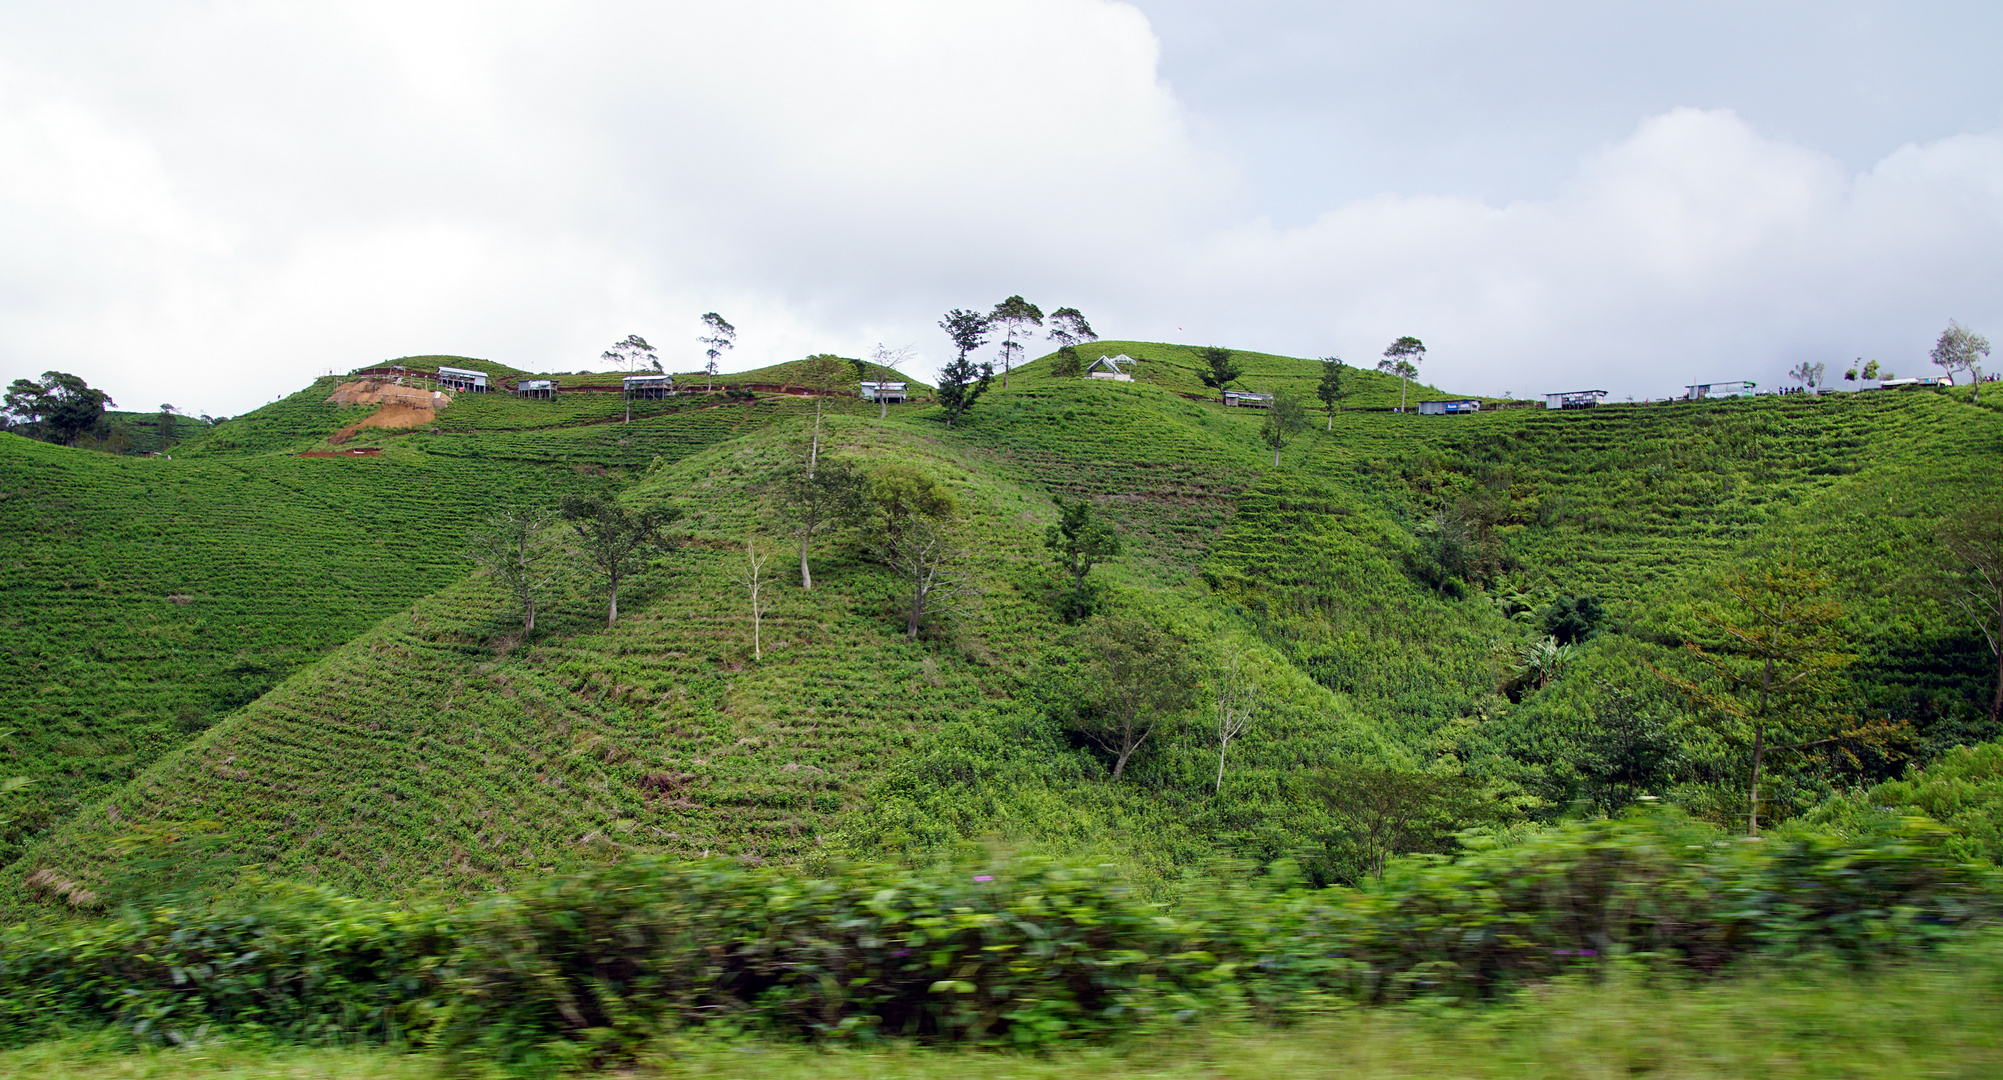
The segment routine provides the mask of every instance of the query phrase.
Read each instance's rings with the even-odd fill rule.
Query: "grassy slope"
[[[610,633],[594,628],[582,582],[534,646],[507,649],[504,616],[480,583],[453,584],[296,677],[46,843],[37,855],[69,873],[89,872],[133,819],[222,820],[218,851],[372,892],[440,875],[472,884],[639,846],[795,858],[834,828],[840,844],[898,848],[986,832],[1071,845],[1094,842],[1162,864],[1199,857],[1216,836],[1237,835],[1267,854],[1313,823],[1287,819],[1287,778],[1333,754],[1464,754],[1495,715],[1496,645],[1529,636],[1481,601],[1450,601],[1415,585],[1401,568],[1415,524],[1445,496],[1486,487],[1508,504],[1507,537],[1524,579],[1548,591],[1599,591],[1633,624],[1662,626],[1681,589],[1770,537],[1820,537],[1820,559],[1881,570],[1922,550],[1930,522],[1973,478],[1939,461],[1994,461],[1999,417],[1932,395],[1878,395],[1454,417],[1351,413],[1288,447],[1279,470],[1254,435],[1263,414],[1196,404],[1191,350],[1116,341],[1101,346],[1144,358],[1137,384],[1048,377],[1048,358],[1026,366],[950,431],[924,406],[830,420],[831,443],[857,455],[915,458],[953,477],[979,515],[981,597],[917,647],[896,639],[890,583],[877,570],[833,557],[815,594],[783,589],[770,660],[748,664],[742,607],[730,582],[734,545],[770,515],[762,487],[802,427],[805,403],[788,399],[727,406],[664,402],[619,425],[619,401],[462,396],[430,431],[363,438],[444,488],[470,486],[460,467],[568,483],[586,473],[649,474],[628,497],[682,504],[696,539],[626,601],[632,617]],[[1131,785],[1107,786],[1041,713],[1072,666],[1040,601],[1051,582],[1037,543],[1052,492],[1095,499],[1129,537],[1130,556],[1106,570],[1128,599],[1180,625],[1208,651],[1245,650],[1268,669],[1276,711],[1233,752],[1231,799],[1207,796],[1216,761],[1197,728],[1167,737]],[[360,411],[321,407],[321,386],[222,428],[203,452],[218,461],[357,466],[243,454],[312,445]],[[1861,588],[1857,600],[1873,626],[1940,626],[1940,615],[1884,589]],[[1315,362],[1263,356],[1248,369],[1311,392]],[[1355,405],[1395,404],[1396,380],[1365,372]],[[1949,657],[1946,672],[1917,673],[1953,695],[1969,682],[1968,666]],[[1830,531],[1819,510],[1864,505],[1868,521]],[[67,623],[35,631],[61,641]],[[640,789],[656,773],[671,790]]]
[[[1102,355],[1127,355],[1140,362],[1134,372],[1135,380],[1185,395],[1214,398],[1217,392],[1202,384],[1198,374],[1209,369],[1198,356],[1198,347],[1155,342],[1098,341],[1077,345],[1079,355],[1088,365]],[[1321,377],[1321,364],[1316,360],[1239,350],[1231,350],[1243,373],[1233,386],[1265,393],[1284,391],[1300,397],[1313,410],[1321,407],[1314,395]],[[1399,405],[1399,379],[1366,368],[1351,368],[1345,376],[1350,395],[1341,402],[1346,409],[1389,409]],[[1049,373],[1055,353],[1051,353],[1017,369],[1010,382],[1023,375],[1034,381],[1055,380]],[[1408,403],[1454,396],[1416,380],[1407,386]]]
[[[578,582],[531,647],[512,647],[494,596],[478,581],[453,587],[413,606],[161,763],[116,799],[76,820],[30,862],[78,880],[98,871],[107,846],[137,821],[223,821],[215,855],[378,893],[435,877],[473,885],[631,848],[795,858],[816,851],[816,840],[894,758],[933,732],[1006,701],[1065,659],[1050,652],[1059,633],[1042,598],[1052,582],[1041,564],[1040,529],[1054,514],[1030,472],[967,444],[972,428],[950,434],[919,414],[880,424],[867,415],[827,421],[830,452],[918,462],[958,488],[982,548],[973,572],[979,595],[945,620],[938,640],[909,645],[897,632],[895,585],[879,569],[834,557],[811,594],[787,587],[768,625],[766,661],[750,663],[747,615],[731,580],[745,536],[772,527],[763,487],[799,450],[804,403],[761,404],[794,415],[650,473],[629,498],[681,505],[691,540],[625,599],[628,616],[610,631],[593,625],[595,603]],[[1365,728],[1307,679],[1298,679],[1300,739],[1369,747]],[[1142,542],[1140,568],[1187,554],[1172,542],[1156,553]],[[660,418],[663,432],[708,418],[693,410]],[[1262,761],[1257,739],[1249,741],[1246,762]],[[636,421],[636,446],[651,445]]]
[[[173,460],[120,458],[0,436],[0,563],[13,569],[0,608],[11,646],[0,651],[0,706],[15,732],[9,742],[13,771],[36,779],[11,805],[5,851],[45,831],[341,643],[357,637],[391,612],[466,575],[459,552],[466,530],[497,506],[514,501],[548,502],[564,491],[602,487],[621,478],[620,466],[681,457],[758,420],[756,409],[740,406],[704,413],[705,422],[653,441],[643,456],[616,444],[650,429],[647,422],[565,430],[572,443],[529,448],[518,457],[502,439],[475,455],[422,451],[411,434],[377,433],[349,445],[386,445],[382,457],[357,460],[302,459],[285,452],[324,444],[326,435],[370,411],[324,405],[332,380],[320,380],[306,390],[223,427]]]

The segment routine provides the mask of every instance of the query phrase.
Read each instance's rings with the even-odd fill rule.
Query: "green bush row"
[[[1952,857],[1940,827],[1920,817],[1844,841],[1820,835],[1756,842],[1731,840],[1669,812],[1568,824],[1524,841],[1403,867],[1371,890],[1312,889],[1281,867],[1194,880],[1176,905],[1149,904],[1107,870],[1025,861],[952,868],[841,867],[815,878],[787,868],[640,859],[465,906],[369,903],[318,890],[274,888],[252,906],[229,910],[161,907],[82,927],[13,927],[0,940],[0,1032],[23,1041],[64,1025],[125,1024],[142,1037],[177,1041],[212,1026],[255,1028],[282,1039],[410,1041],[528,1067],[613,1058],[672,1026],[708,1024],[819,1038],[909,1037],[1033,1044],[1223,1014],[1283,1019],[1338,1003],[1481,996],[1623,955],[1668,968],[1710,973],[1745,955],[1827,951],[1856,961],[1926,946],[1993,910],[1991,869]]]

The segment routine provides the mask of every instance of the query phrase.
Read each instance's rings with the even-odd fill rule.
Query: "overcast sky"
[[[543,371],[590,367],[613,340],[639,332],[682,370],[700,364],[699,315],[716,309],[741,328],[728,368],[911,342],[923,377],[948,356],[939,314],[1020,293],[1045,307],[1080,306],[1104,336],[1204,343],[1373,363],[1394,336],[1416,334],[1430,347],[1422,377],[1454,391],[1530,394],[1589,386],[1657,398],[1692,380],[1751,378],[1775,385],[1794,362],[1874,358],[1913,374],[1948,318],[2003,335],[2003,5],[1841,2],[1315,2],[824,0],[812,3],[54,2],[11,0],[0,22],[0,379],[65,369],[109,390],[123,407],[239,413],[326,373],[406,354],[458,353]]]

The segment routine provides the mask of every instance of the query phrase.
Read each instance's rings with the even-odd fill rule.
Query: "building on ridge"
[[[860,385],[860,395],[863,401],[890,403],[904,403],[907,399],[907,383],[900,381],[862,381]]]
[[[1124,353],[1110,357],[1102,355],[1087,368],[1086,375],[1091,378],[1125,381],[1132,381],[1131,368],[1138,362]]]
[[[674,392],[673,376],[665,374],[626,375],[622,380],[622,389],[629,400],[645,400],[662,399]]]
[[[1237,390],[1224,390],[1223,396],[1225,406],[1242,407],[1270,408],[1273,400],[1273,395]]]
[[[457,392],[485,393],[490,389],[488,374],[481,371],[442,366],[437,369],[436,378],[439,389]]]
[[[517,385],[517,391],[520,396],[538,399],[550,399],[557,393],[560,381],[553,379],[533,379],[520,381]]]
[[[1477,399],[1423,401],[1418,403],[1418,412],[1422,415],[1453,415],[1478,412],[1482,407],[1482,402]]]
[[[1603,390],[1583,390],[1579,391],[1548,393],[1544,395],[1546,402],[1545,409],[1580,409],[1597,407],[1601,401],[1610,392]]]
[[[1755,397],[1757,383],[1749,380],[1736,380],[1687,385],[1682,400],[1692,401],[1717,398]]]

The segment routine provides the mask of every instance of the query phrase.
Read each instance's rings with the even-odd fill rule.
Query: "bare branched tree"
[[[1949,558],[1946,597],[1979,628],[1996,662],[1996,681],[1989,712],[1991,726],[2003,719],[2003,505],[1993,501],[1972,506],[1942,525],[1939,535],[1942,548]]]
[[[762,619],[771,609],[771,600],[767,591],[773,583],[765,569],[770,559],[770,552],[761,546],[756,537],[747,538],[744,558],[732,580],[747,590],[753,629],[754,661],[762,661]]]
[[[1215,677],[1215,706],[1216,734],[1219,746],[1219,765],[1214,793],[1220,794],[1228,746],[1249,728],[1257,712],[1261,689],[1252,674],[1246,671],[1238,655],[1233,653]]]

